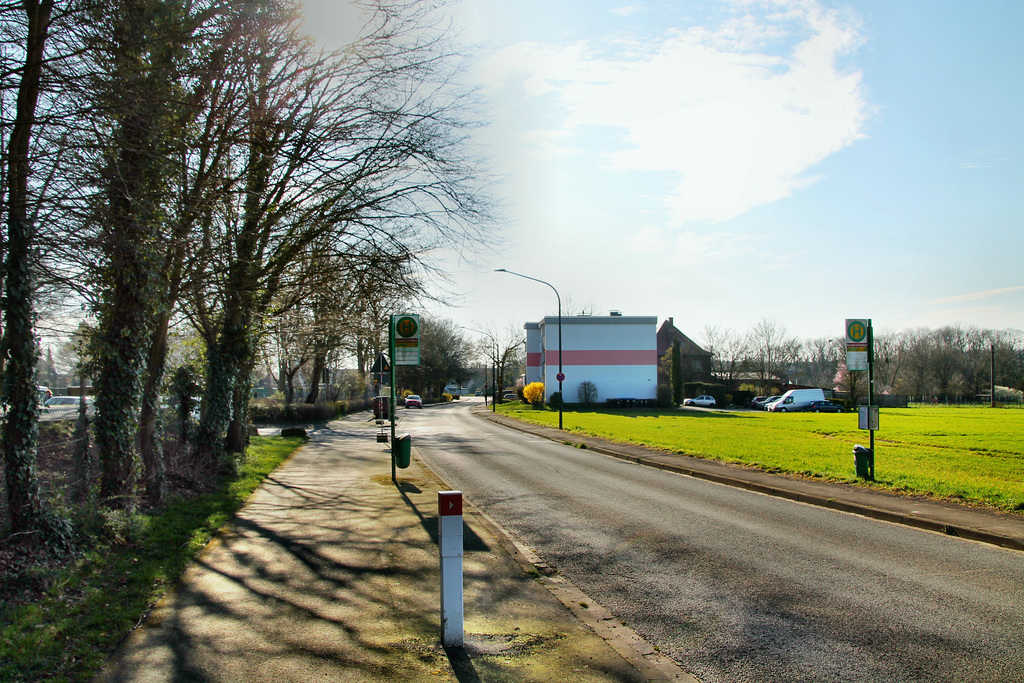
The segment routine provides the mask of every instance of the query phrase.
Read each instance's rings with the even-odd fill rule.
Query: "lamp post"
[[[563,412],[564,396],[562,392],[562,384],[564,376],[563,372],[562,355],[562,322],[560,297],[556,288],[548,282],[532,277],[504,269],[496,269],[495,272],[501,272],[513,275],[544,284],[551,288],[555,293],[558,306],[558,374],[559,412],[559,430],[563,429]]]
[[[492,412],[496,412],[497,388],[496,380],[497,376],[498,347],[497,340],[490,333],[472,328],[464,327],[462,328],[480,334],[488,338],[492,345],[491,370]],[[485,390],[484,394],[485,403],[486,408],[487,396]],[[487,384],[486,379],[486,371],[485,374],[485,389]]]

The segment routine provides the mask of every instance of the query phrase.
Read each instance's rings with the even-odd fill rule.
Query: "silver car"
[[[77,418],[79,409],[80,397],[74,396],[55,396],[45,401],[43,405],[40,419],[47,421],[64,420]],[[85,396],[86,412],[87,416],[91,416],[95,413],[94,401],[93,397]]]

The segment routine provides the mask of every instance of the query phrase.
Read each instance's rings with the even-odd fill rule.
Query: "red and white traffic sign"
[[[459,491],[440,491],[438,494],[438,508],[440,516],[462,515],[462,493]]]

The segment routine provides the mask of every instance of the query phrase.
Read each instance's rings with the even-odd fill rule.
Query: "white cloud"
[[[1014,286],[1010,287],[1000,288],[935,299],[929,302],[931,305],[941,305],[974,301],[978,301],[1001,295],[1024,291],[1024,286]]]
[[[967,160],[957,164],[961,169],[970,170],[996,167],[1013,158],[1004,147],[993,146],[984,148],[971,150],[967,155]]]
[[[612,9],[611,12],[619,16],[625,17],[629,16],[634,13],[645,9],[641,6],[637,5],[629,5]]]
[[[743,254],[756,254],[771,260],[773,254],[759,250],[763,245],[763,239],[756,236],[717,232],[706,233],[689,230],[670,230],[649,225],[645,225],[630,234],[621,244],[621,251],[643,255],[650,264],[674,270],[694,266],[698,264],[711,265],[727,263]]]
[[[561,131],[586,131],[591,127],[619,131],[621,145],[602,156],[605,169],[616,171],[657,171],[675,178],[665,202],[675,226],[690,221],[723,221],[788,196],[814,183],[821,176],[810,171],[817,163],[865,136],[862,130],[869,113],[860,71],[844,71],[839,64],[861,41],[858,23],[849,16],[823,9],[811,0],[752,4],[737,0],[734,14],[716,24],[667,30],[657,41],[628,41],[621,36],[566,45],[520,44],[500,51],[488,65],[491,84],[521,77],[519,96],[544,99],[544,126]],[[551,138],[552,144],[569,145],[573,139],[548,132],[533,139]]]

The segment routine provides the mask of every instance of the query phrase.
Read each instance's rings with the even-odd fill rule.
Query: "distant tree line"
[[[978,396],[991,395],[993,362],[995,385],[1015,391],[1024,390],[1024,332],[1016,330],[988,330],[972,326],[950,325],[936,329],[920,328],[896,332],[874,330],[874,376],[876,392],[905,394],[913,400],[975,400]],[[831,388],[849,392],[856,398],[867,394],[866,372],[846,372],[844,339],[821,337],[801,342],[776,321],[763,319],[745,333],[714,326],[705,327],[703,337],[704,348],[713,354],[713,375],[731,386],[749,382],[765,392],[785,383]]]
[[[367,23],[355,43],[326,54],[302,35],[298,3],[288,0],[29,0],[0,4],[0,121],[4,142],[3,205],[7,220],[1,243],[4,309],[1,363],[5,417],[0,435],[11,531],[67,540],[68,525],[42,498],[36,473],[38,320],[78,314],[79,373],[95,383],[94,447],[82,450],[81,472],[98,469],[98,486],[83,491],[105,505],[132,510],[143,498],[158,503],[165,494],[165,463],[158,419],[174,330],[188,324],[201,344],[194,373],[203,390],[199,422],[187,456],[192,472],[214,475],[229,470],[248,442],[247,414],[254,373],[274,346],[279,354],[278,370],[287,374],[301,358],[319,378],[334,353],[353,353],[366,368],[381,348],[383,312],[423,294],[431,269],[429,254],[440,247],[473,248],[489,218],[482,187],[486,181],[464,143],[472,122],[456,77],[460,59],[430,3],[378,0],[363,2]]]

